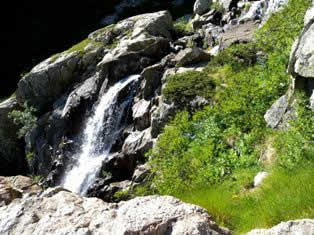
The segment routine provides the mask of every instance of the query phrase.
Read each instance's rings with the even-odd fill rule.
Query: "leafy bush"
[[[23,111],[19,110],[14,110],[8,114],[9,118],[11,118],[16,125],[21,126],[17,134],[18,134],[18,138],[23,138],[27,133],[28,132],[35,127],[36,127],[37,123],[37,117],[35,116],[36,110],[36,109],[24,103],[23,108],[24,109]]]
[[[289,0],[288,5],[284,9],[277,13],[272,15],[264,25],[258,31],[256,35],[258,45],[266,52],[270,53],[275,52],[279,53],[285,56],[289,56],[292,44],[303,28],[303,24],[304,16],[306,11],[311,5],[311,0]]]
[[[299,33],[303,26],[302,19],[309,2],[301,3],[296,0],[291,0],[287,8],[276,14],[258,31],[256,41],[252,43],[235,45],[222,52],[210,62],[207,68],[202,72],[190,72],[169,77],[168,82],[162,92],[165,97],[184,106],[189,100],[198,95],[214,100],[215,105],[193,114],[184,111],[179,113],[174,120],[165,129],[158,142],[150,154],[152,158],[151,163],[155,176],[153,183],[160,193],[173,194],[183,193],[187,189],[219,184],[236,170],[245,169],[249,167],[257,167],[260,154],[260,146],[272,133],[267,130],[263,116],[269,107],[281,96],[285,93],[290,82],[290,77],[286,72],[291,47],[294,39]],[[275,142],[277,147],[277,156],[279,165],[284,168],[291,169],[309,156],[314,155],[311,146],[313,134],[313,114],[308,110],[298,110],[299,119],[304,121],[294,123],[295,127],[287,131],[276,132]],[[280,40],[286,33],[288,40]],[[257,53],[261,50],[265,53]]]
[[[210,67],[214,67],[226,65],[231,65],[234,70],[238,68],[239,69],[244,68],[242,67],[254,65],[257,61],[257,53],[259,49],[258,45],[254,42],[250,42],[250,43],[241,44],[237,44],[233,45],[225,50],[221,51],[216,57],[214,57],[210,63]]]
[[[229,133],[236,132],[233,128],[226,129],[218,114],[212,108],[208,108],[203,111],[195,113],[190,120],[188,112],[182,112],[178,114],[171,124],[166,127],[157,144],[149,155],[152,156],[152,171],[159,177],[155,177],[154,182],[160,193],[171,194],[181,193],[188,188],[197,187],[218,183],[226,176],[230,175],[234,169],[257,165],[257,157],[254,153],[255,149],[253,146],[259,142],[258,138],[252,134],[237,136],[233,146],[229,146],[228,141]]]
[[[194,71],[188,71],[190,72],[181,73],[173,75],[168,77],[166,87],[162,91],[162,93],[167,100],[173,101],[177,104],[183,105],[187,103],[197,96],[200,96],[209,99],[213,96],[213,92],[216,86],[213,80],[208,74],[200,72]]]
[[[174,23],[174,29],[179,33],[184,34],[188,34],[192,32],[193,32],[192,25],[190,21],[189,23],[190,17],[188,16],[184,16],[182,17],[177,19]]]

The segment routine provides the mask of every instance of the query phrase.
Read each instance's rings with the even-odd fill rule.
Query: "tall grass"
[[[226,226],[233,230],[235,234],[241,234],[249,231],[255,228],[265,228],[273,226],[280,222],[292,219],[307,218],[314,218],[314,160],[312,159],[293,170],[289,170],[281,168],[274,168],[270,173],[269,177],[265,179],[261,187],[255,190],[249,189],[249,187],[256,170],[252,169],[244,170],[237,172],[233,178],[220,185],[194,191],[190,193],[182,195],[176,195],[183,201],[199,205],[207,209],[210,213],[220,225]]]

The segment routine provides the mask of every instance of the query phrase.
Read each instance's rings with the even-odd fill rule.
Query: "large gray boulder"
[[[289,65],[288,69],[289,73],[293,75],[295,78],[296,87],[304,89],[310,94],[310,104],[313,109],[314,107],[314,7],[312,7],[306,13],[304,21],[305,25],[303,30],[301,34],[294,44],[291,51]]]
[[[305,25],[304,29],[299,38],[295,43],[292,50],[290,58],[289,67],[289,71],[294,75],[301,76],[307,78],[314,78],[314,14],[312,13],[313,9],[312,7],[307,13],[305,18],[305,22],[309,22]]]
[[[25,158],[24,145],[23,140],[19,139],[18,138],[17,134],[19,127],[14,124],[12,120],[8,116],[8,114],[15,109],[19,109],[19,105],[17,103],[16,98],[11,98],[1,103],[0,104],[0,175],[8,175],[25,174],[27,171],[27,164]]]
[[[95,198],[83,198],[77,195],[59,188],[51,188],[41,194],[33,195],[26,195],[21,199],[15,200],[8,205],[0,207],[0,234],[7,235],[38,235],[42,234],[49,235],[83,235],[94,234],[123,235],[130,234],[162,235],[167,234],[172,235],[191,234],[195,235],[206,234],[218,235],[223,234],[230,234],[227,230],[219,227],[213,222],[207,212],[200,207],[184,203],[170,196],[157,196],[139,197],[129,201],[109,204]]]
[[[171,38],[171,31],[173,27],[172,18],[168,11],[160,11],[160,12],[145,14],[132,17],[124,20],[111,27],[108,31],[100,31],[89,37],[93,37],[103,38],[107,41],[114,41],[116,45],[114,49],[110,50],[103,58],[101,62],[97,66],[99,71],[102,71],[102,74],[109,77],[111,82],[113,83],[125,76],[130,74],[139,72],[146,67],[156,62],[169,53],[170,47],[169,43]]]
[[[209,61],[211,57],[210,54],[201,49],[197,47],[192,47],[194,48],[187,48],[183,50],[182,50],[177,54],[175,58],[177,68],[178,67],[183,67],[183,66],[195,64],[204,61]]]
[[[133,118],[136,129],[137,130],[141,131],[149,127],[150,125],[150,114],[151,102],[144,99],[141,99],[133,105],[132,109],[133,113]]]
[[[200,15],[204,14],[205,13],[209,10],[212,3],[212,0],[196,0],[195,4],[194,5],[194,13]]]
[[[272,128],[276,128],[279,124],[283,117],[285,113],[288,108],[289,104],[289,97],[286,95],[284,95],[277,100],[266,113],[264,116],[266,122],[268,126]]]
[[[308,219],[305,219],[301,220],[297,220],[285,222],[280,223],[280,224],[273,227],[274,228],[266,229],[257,229],[250,231],[252,232],[247,233],[247,235],[314,235],[314,220]]]
[[[17,100],[21,103],[28,102],[32,106],[40,110],[48,107],[45,106],[52,104],[68,87],[72,83],[75,78],[73,74],[77,67],[79,60],[80,56],[78,52],[74,52],[69,54],[65,54],[61,56],[54,61],[54,58],[50,58],[41,63],[35,67],[26,75],[20,80],[18,84],[18,88],[16,92]]]
[[[73,84],[82,82],[88,78],[90,74],[97,72],[101,73],[101,76],[110,78],[111,84],[126,76],[140,71],[157,60],[163,57],[169,50],[169,40],[171,39],[172,21],[172,17],[168,11],[163,11],[155,13],[146,14],[135,16],[121,21],[115,25],[109,26],[91,33],[87,39],[69,50],[51,57],[36,66],[20,80],[16,94],[19,103],[27,102],[32,106],[40,110],[46,111],[50,109],[52,104],[69,89]]]

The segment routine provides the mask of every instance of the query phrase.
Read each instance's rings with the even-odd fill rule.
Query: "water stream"
[[[131,93],[120,103],[118,101],[119,93],[134,81],[138,79],[140,75],[132,75],[118,82],[108,89],[108,90],[100,99],[93,108],[93,112],[86,122],[82,137],[82,143],[81,150],[74,156],[75,163],[68,167],[63,178],[61,185],[68,190],[84,195],[86,194],[88,189],[95,181],[98,175],[102,165],[102,161],[107,157],[113,144],[117,138],[120,132],[122,119],[126,109],[132,100],[133,96]]]

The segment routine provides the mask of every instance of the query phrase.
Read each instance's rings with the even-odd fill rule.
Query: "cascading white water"
[[[90,185],[95,182],[96,178],[99,173],[103,160],[107,157],[119,133],[119,127],[125,109],[130,102],[132,97],[129,97],[120,104],[117,103],[119,94],[120,91],[132,82],[138,79],[140,75],[132,75],[118,82],[113,86],[109,88],[107,92],[100,99],[99,103],[95,106],[93,115],[88,118],[83,134],[81,151],[76,156],[76,161],[74,165],[66,171],[61,184],[63,187],[73,192],[80,193],[81,195],[85,195]]]

